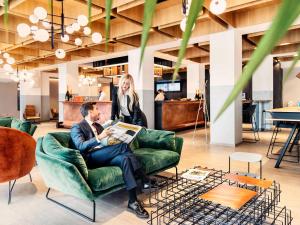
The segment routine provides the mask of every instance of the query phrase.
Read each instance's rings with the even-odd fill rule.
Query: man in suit
[[[139,162],[131,150],[128,144],[123,143],[115,145],[106,146],[107,139],[111,134],[109,128],[105,129],[99,124],[95,122],[99,119],[100,114],[95,103],[87,102],[82,105],[80,109],[82,115],[84,119],[79,123],[74,125],[71,129],[71,137],[74,145],[80,152],[83,156],[89,168],[96,168],[100,166],[117,166],[122,169],[123,177],[129,197],[128,208],[141,218],[148,218],[149,216],[148,212],[143,208],[142,204],[138,201],[136,191],[137,183],[135,178],[139,176],[143,180],[145,176],[142,170]]]

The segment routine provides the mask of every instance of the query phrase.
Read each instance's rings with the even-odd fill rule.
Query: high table
[[[275,168],[279,168],[281,162],[285,154],[289,147],[289,145],[291,150],[295,144],[299,141],[300,133],[300,107],[286,107],[284,108],[279,108],[275,109],[267,110],[271,115],[273,119],[268,119],[270,120],[279,122],[288,122],[292,125],[290,133],[283,147],[280,151],[280,152],[279,156],[275,165]]]

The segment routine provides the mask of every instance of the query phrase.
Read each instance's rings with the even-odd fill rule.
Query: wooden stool
[[[248,163],[248,174],[250,174],[250,163],[260,162],[260,179],[262,179],[262,156],[259,154],[253,153],[239,152],[235,152],[229,155],[229,174],[231,170],[231,160],[246,162]]]

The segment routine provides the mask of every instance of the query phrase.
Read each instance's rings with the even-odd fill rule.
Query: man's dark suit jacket
[[[71,129],[71,135],[72,143],[71,145],[80,151],[81,154],[85,157],[88,152],[92,149],[99,145],[99,143],[96,138],[93,131],[88,123],[84,118],[80,123],[73,125]],[[96,125],[97,133],[100,134],[104,129],[100,124],[96,123]]]

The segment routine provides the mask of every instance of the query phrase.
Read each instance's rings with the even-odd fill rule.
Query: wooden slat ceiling
[[[20,65],[29,67],[33,66],[36,67],[55,64],[76,59],[98,56],[106,54],[103,43],[96,45],[92,43],[89,39],[84,40],[84,44],[80,47],[73,44],[75,42],[63,43],[59,40],[59,34],[56,35],[55,46],[54,50],[51,49],[50,41],[43,43],[34,41],[32,37],[26,38],[21,38],[17,35],[16,30],[17,25],[22,22],[29,24],[28,16],[32,14],[35,7],[41,6],[48,10],[48,1],[44,0],[11,0],[9,8],[9,22],[7,28],[3,22],[3,7],[0,7],[0,51],[6,51],[16,58],[16,65]],[[223,31],[231,27],[243,27],[262,23],[272,21],[281,0],[227,0],[227,8],[226,12],[218,16],[213,15],[209,10],[209,6],[210,0],[204,0],[204,10],[199,14],[196,26],[192,34],[192,37]],[[113,4],[110,34],[109,52],[115,52],[133,49],[139,47],[142,29],[142,25],[144,6],[144,0],[114,0]],[[157,4],[149,40],[149,45],[162,43],[174,40],[181,37],[182,33],[179,27],[180,22],[183,17],[181,10],[181,0],[164,0]],[[92,0],[92,7],[91,30],[99,32],[105,37],[104,27],[105,19],[105,0]],[[297,48],[300,38],[300,28],[296,27],[290,30],[283,40],[278,45],[274,52],[281,52],[292,51]],[[81,14],[88,15],[87,0],[64,0],[64,13],[66,17],[76,17]],[[186,58],[198,62],[209,62],[209,43],[201,43],[190,46],[187,50]],[[243,57],[249,57],[263,34],[263,33],[243,35]],[[58,47],[66,50],[67,54],[65,58],[61,60],[56,59],[54,52]],[[54,11],[56,15],[61,13],[60,7],[61,3],[55,0],[54,3]],[[167,49],[162,52],[176,56],[179,49]],[[66,19],[66,25],[72,21]]]

